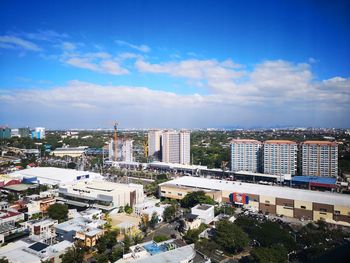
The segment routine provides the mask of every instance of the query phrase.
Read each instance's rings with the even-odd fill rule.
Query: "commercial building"
[[[29,138],[31,134],[29,127],[25,127],[23,128],[18,128],[19,137],[24,138]]]
[[[122,161],[125,162],[131,162],[134,160],[133,155],[133,140],[129,139],[118,140],[118,148],[117,150],[118,158],[115,160],[114,155],[114,143],[113,139],[111,139],[108,148],[109,146],[109,160]]]
[[[56,203],[56,199],[53,197],[41,197],[39,196],[36,198],[31,199],[27,205],[27,212],[28,216],[33,216],[34,214],[43,213],[41,214],[47,213],[48,207]]]
[[[21,180],[27,183],[35,183],[49,185],[60,185],[73,183],[79,181],[87,181],[95,179],[101,179],[102,177],[100,174],[88,171],[80,171],[69,169],[58,168],[52,167],[36,167],[22,170],[9,174],[12,178],[22,179]]]
[[[174,163],[183,164],[190,164],[190,131],[180,130],[182,131],[164,131],[162,135],[162,162]]]
[[[161,159],[161,153],[162,143],[161,145],[162,131],[160,130],[157,129],[153,130],[149,130],[148,135],[148,155],[152,161],[160,161]]]
[[[31,133],[32,140],[33,138],[40,139],[44,139],[45,137],[45,128],[41,127],[36,127]]]
[[[82,146],[78,147],[60,147],[51,152],[51,154],[57,157],[62,157],[67,156],[75,158],[83,156],[85,152],[88,147],[86,146]]]
[[[286,140],[269,140],[264,142],[263,150],[264,156],[263,169],[265,174],[281,175],[286,174],[295,175],[297,170],[297,154],[298,150],[297,143],[292,141]]]
[[[333,177],[337,177],[338,173],[338,146],[336,142],[324,141],[304,141],[301,146],[302,168],[302,174],[305,175],[310,176]]]
[[[0,210],[0,226],[4,224],[8,224],[15,225],[15,223],[20,221],[24,220],[24,214],[19,212],[12,211],[6,210]]]
[[[8,127],[0,127],[0,139],[7,139],[11,138],[11,129]]]
[[[305,190],[286,187],[264,185],[212,179],[185,176],[180,178],[160,184],[159,191],[161,197],[168,198],[182,199],[185,195],[184,193],[201,190],[215,192],[219,193],[221,201],[242,205],[248,208],[265,213],[278,214],[291,217],[308,219],[316,221],[322,219],[330,223],[350,226],[350,196],[343,194]]]
[[[236,172],[237,171],[247,171],[256,173],[260,171],[260,163],[262,143],[260,141],[247,139],[235,139],[231,141],[231,170]]]
[[[62,201],[68,204],[83,207],[92,207],[104,210],[105,211],[110,211],[114,209],[128,204],[132,206],[136,204],[143,203],[144,199],[143,186],[138,184],[126,184],[116,183],[100,180],[94,180],[90,181],[78,181],[72,184],[68,184],[60,187],[58,200]]]

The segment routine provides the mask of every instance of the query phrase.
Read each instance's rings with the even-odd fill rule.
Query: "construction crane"
[[[118,123],[119,122],[115,121],[114,126],[114,161],[117,161],[118,159],[118,144],[117,129]]]

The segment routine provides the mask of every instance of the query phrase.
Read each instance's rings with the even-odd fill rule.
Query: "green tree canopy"
[[[171,205],[172,206],[169,206],[165,208],[163,213],[163,217],[165,221],[169,221],[175,216],[176,210],[175,206]]]
[[[82,248],[76,247],[75,246],[70,248],[69,248],[65,254],[63,254],[62,259],[62,263],[82,263],[84,258],[84,252]]]
[[[216,225],[216,230],[215,241],[221,248],[227,252],[227,253],[232,254],[242,251],[244,248],[248,246],[249,240],[248,235],[238,226],[233,223],[232,223],[227,220],[220,220]]]
[[[152,216],[149,222],[150,227],[153,229],[155,228],[155,227],[158,223],[158,216],[156,212],[153,212]]]
[[[186,195],[181,201],[181,206],[185,208],[190,208],[198,204],[215,204],[215,201],[210,197],[206,195],[204,191],[197,191],[186,194]]]
[[[57,220],[62,221],[66,219],[68,214],[68,206],[63,204],[62,204],[57,203],[50,206],[47,211],[50,218]]]
[[[280,263],[287,262],[287,253],[286,249],[282,246],[276,246],[269,248],[265,247],[261,247],[253,248],[251,252],[250,262],[261,263]]]

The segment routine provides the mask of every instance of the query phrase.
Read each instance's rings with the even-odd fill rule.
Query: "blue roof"
[[[296,176],[292,177],[292,182],[307,183],[313,183],[330,184],[336,184],[336,178],[325,177],[311,176]]]

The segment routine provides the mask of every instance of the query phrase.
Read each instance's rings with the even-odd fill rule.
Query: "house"
[[[21,223],[21,224],[24,228],[28,230],[31,235],[35,235],[40,237],[41,239],[45,240],[52,239],[56,237],[55,228],[58,223],[58,220],[48,219],[44,219],[42,220],[31,220]]]
[[[198,216],[199,219],[201,219],[202,223],[207,224],[211,224],[209,223],[213,222],[215,216],[214,211],[214,207],[213,205],[203,204],[199,204],[192,208],[191,209],[191,213]]]
[[[97,241],[104,233],[103,227],[107,221],[103,220],[94,220],[82,217],[78,217],[56,225],[56,236],[58,240],[66,240],[72,242],[78,239],[83,241],[86,246],[91,247],[95,246]]]
[[[14,225],[17,222],[24,220],[24,214],[19,212],[3,210],[1,210],[0,213],[0,226],[6,223]]]
[[[27,212],[28,216],[31,216],[38,213],[46,213],[49,207],[50,206],[56,203],[56,199],[52,197],[44,197],[42,199],[39,195],[35,195],[38,197],[29,201],[28,205],[27,203],[27,207],[28,211]],[[32,197],[34,196],[33,194]]]

